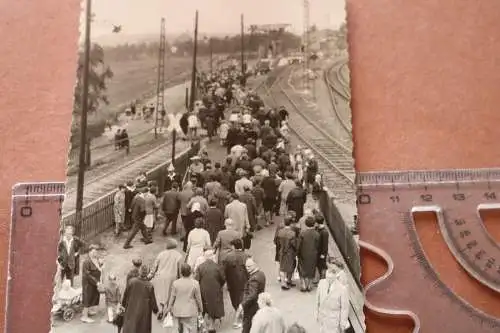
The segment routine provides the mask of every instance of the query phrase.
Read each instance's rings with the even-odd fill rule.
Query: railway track
[[[340,64],[336,63],[328,70],[323,72],[323,78],[328,88],[329,98],[331,103],[334,116],[340,124],[348,137],[352,138],[352,129],[350,117],[350,113],[346,113],[339,104],[346,103],[348,106],[343,108],[349,110],[350,95],[346,87],[348,87],[342,74],[341,73],[343,66],[347,66],[347,62],[341,62]],[[338,95],[341,100],[336,99]],[[331,79],[335,77],[335,82]]]
[[[148,151],[137,157],[107,172],[101,173],[97,176],[88,179],[84,184],[84,195],[83,202],[84,206],[96,199],[116,189],[120,184],[124,184],[126,181],[133,180],[142,173],[150,171],[155,167],[171,158],[172,144],[172,138],[170,134],[166,142],[153,149]],[[63,215],[67,215],[74,211],[76,200],[76,183],[73,188],[69,188],[65,194],[65,199],[63,205]],[[176,152],[178,153],[189,148],[189,142],[180,140],[176,140]],[[264,79],[256,86],[256,90],[267,81]]]
[[[316,123],[316,122],[303,112],[297,102],[287,93],[282,84],[283,77],[279,77],[271,86],[266,87],[267,91],[267,95],[273,105],[278,105],[278,100],[287,102],[290,115],[289,120],[289,124],[292,131],[299,140],[313,151],[320,158],[319,164],[321,171],[325,177],[325,184],[339,201],[344,202],[355,202],[355,192],[354,181],[355,175],[351,149],[345,146]]]

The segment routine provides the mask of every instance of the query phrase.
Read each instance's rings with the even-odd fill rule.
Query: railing
[[[319,203],[320,209],[324,216],[327,224],[332,235],[346,263],[347,267],[355,279],[358,286],[362,288],[360,280],[361,269],[359,249],[352,232],[345,222],[337,207],[331,194],[330,194],[328,190],[321,193]]]
[[[113,211],[114,197],[116,190],[114,190],[89,203],[84,206],[82,214],[81,234],[80,237],[84,240],[89,240],[97,236],[110,228],[114,225],[114,215]],[[176,171],[182,174],[187,170],[190,162],[190,158],[198,153],[200,149],[200,143],[198,142],[192,147],[182,152],[174,158],[174,164]],[[159,190],[163,193],[165,178],[167,173],[167,169],[172,160],[170,159],[147,172],[148,180],[155,180],[158,184]],[[62,218],[62,225],[72,224],[76,224],[76,213],[72,212]]]

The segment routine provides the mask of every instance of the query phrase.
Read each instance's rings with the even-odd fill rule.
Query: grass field
[[[142,58],[144,59],[129,61],[108,63],[114,73],[114,77],[108,82],[108,96],[110,103],[106,108],[113,112],[119,112],[134,99],[143,99],[151,96],[156,92],[157,78],[157,65],[158,60],[154,58]],[[177,57],[175,58],[167,59],[165,66],[165,80],[167,84],[170,83],[176,84],[188,79],[192,63],[191,59],[187,57]],[[200,62],[204,61],[200,58]],[[178,76],[184,73],[181,77]]]

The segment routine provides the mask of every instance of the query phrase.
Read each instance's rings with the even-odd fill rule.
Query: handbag
[[[170,313],[168,313],[165,317],[162,323],[162,327],[165,328],[170,328],[174,327],[174,323],[172,314]]]

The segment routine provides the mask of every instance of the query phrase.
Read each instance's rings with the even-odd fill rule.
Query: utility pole
[[[244,37],[244,16],[245,15],[241,14],[241,67],[242,75],[244,76],[246,72],[245,60],[245,56]]]
[[[304,59],[303,66],[304,75],[303,76],[304,90],[309,91],[309,80],[308,76],[309,68],[309,58],[308,60],[309,54],[309,0],[303,0],[304,27],[303,28],[303,55]]]
[[[194,105],[196,96],[196,92],[197,70],[197,66],[196,62],[197,58],[197,49],[198,27],[198,12],[196,9],[195,16],[194,38],[193,43],[194,43],[193,50],[193,58],[192,71],[191,82],[190,97],[190,101],[189,110],[192,111],[194,110]]]
[[[157,85],[156,101],[155,124],[155,130],[154,128],[155,140],[158,136],[158,117],[160,112],[163,111],[164,105],[164,98],[165,82],[164,78],[165,70],[166,38],[165,33],[165,19],[161,18],[160,42],[159,47],[159,54],[158,65],[157,72],[158,70]]]
[[[210,60],[210,74],[214,73],[213,72],[213,40],[211,37],[209,40],[209,44]]]
[[[92,19],[91,4],[91,0],[86,0],[85,20],[84,52],[83,53],[82,92],[80,130],[80,136],[79,159],[77,184],[76,203],[76,224],[75,232],[77,236],[81,236],[83,221],[83,203],[84,181],[86,165],[87,133],[88,98],[89,90],[90,53],[91,45],[91,25]]]

